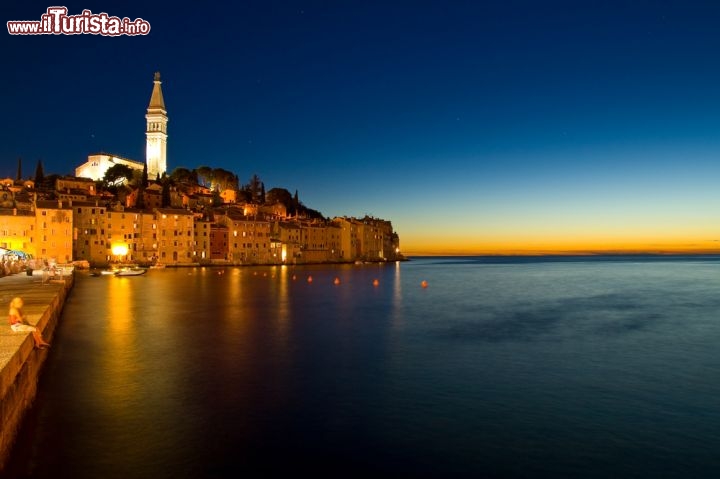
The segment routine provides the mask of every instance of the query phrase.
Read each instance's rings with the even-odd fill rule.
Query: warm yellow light
[[[111,246],[111,250],[114,256],[123,256],[127,255],[128,251],[128,245],[124,243],[115,243]]]

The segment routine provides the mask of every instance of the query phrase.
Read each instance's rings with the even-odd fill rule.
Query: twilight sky
[[[720,251],[720,2],[710,1],[304,1],[240,1],[231,6],[199,2],[88,1],[58,3],[77,15],[83,10],[149,21],[152,30],[148,36],[44,35],[22,37],[1,33],[3,122],[0,132],[0,177],[15,176],[19,156],[27,178],[41,158],[47,173],[69,174],[93,152],[107,151],[144,162],[145,114],[155,70],[161,71],[168,116],[168,169],[205,165],[233,170],[244,184],[256,172],[269,188],[298,189],[301,202],[327,215],[374,216],[392,220],[405,253],[519,253],[613,251]],[[3,20],[37,20],[53,3],[6,0],[0,7]]]

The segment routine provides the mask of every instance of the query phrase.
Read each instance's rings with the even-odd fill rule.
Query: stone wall
[[[0,372],[0,471],[4,468],[23,419],[36,397],[37,385],[41,370],[49,352],[48,350],[35,350],[32,334],[27,334],[21,342],[12,346],[14,350],[5,366]],[[59,319],[66,299],[74,283],[74,275],[65,276],[64,285],[48,297],[48,306],[38,320],[36,324],[43,333],[45,339],[50,342]]]

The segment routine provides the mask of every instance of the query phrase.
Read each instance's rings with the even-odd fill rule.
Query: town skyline
[[[167,169],[205,165],[234,171],[243,182],[256,173],[268,186],[299,191],[303,203],[327,216],[374,216],[391,220],[407,255],[460,254],[720,253],[720,228],[715,180],[720,173],[718,125],[720,69],[713,60],[720,40],[715,24],[720,17],[720,7],[704,2],[609,2],[598,6],[555,1],[541,6],[531,2],[440,2],[326,5],[320,2],[244,3],[227,16],[208,11],[188,13],[153,4],[107,6],[92,1],[66,7],[71,15],[86,9],[149,22],[152,30],[141,36],[54,35],[2,37],[9,74],[2,82],[9,93],[0,149],[0,177],[14,177],[18,157],[29,174],[41,159],[47,172],[69,174],[92,153],[102,151],[141,161],[145,159],[144,117],[153,73],[160,70],[169,115]],[[7,6],[4,20],[39,19],[47,7],[16,3]]]

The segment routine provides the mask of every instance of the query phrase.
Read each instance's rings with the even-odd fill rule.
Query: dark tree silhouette
[[[169,207],[171,203],[170,188],[170,182],[168,178],[164,178],[164,181],[162,181],[161,200],[161,207],[165,208]]]
[[[122,164],[115,164],[109,168],[105,173],[104,178],[105,183],[109,185],[115,185],[120,182],[121,179],[125,179],[128,182],[133,179],[134,174],[134,170],[130,167],[126,165]]]
[[[35,175],[34,179],[36,186],[41,185],[44,181],[44,171],[43,167],[42,162],[39,158],[36,166]]]
[[[201,186],[210,187],[212,183],[212,179],[213,171],[210,167],[206,166],[200,166],[194,171],[196,171],[198,182]]]
[[[251,198],[251,202],[255,203],[259,202],[260,197],[260,193],[261,181],[257,174],[253,174],[248,185],[248,189]]]
[[[221,168],[217,168],[212,170],[212,177],[213,189],[217,190],[222,191],[229,189],[233,189],[236,182],[236,176],[231,172],[227,170]]]
[[[197,183],[197,177],[196,173],[186,168],[182,167],[178,167],[173,170],[170,176],[174,183],[179,184],[188,184],[188,185]]]
[[[291,194],[288,190],[281,188],[272,188],[267,192],[266,197],[266,201],[270,204],[279,203],[283,204],[288,212],[292,210],[293,198]]]
[[[17,181],[21,181],[22,179],[22,159],[23,158],[19,157],[18,158],[17,174],[16,179]]]
[[[139,209],[145,209],[144,190],[144,188],[145,187],[141,186],[138,188],[138,192],[135,207]]]

